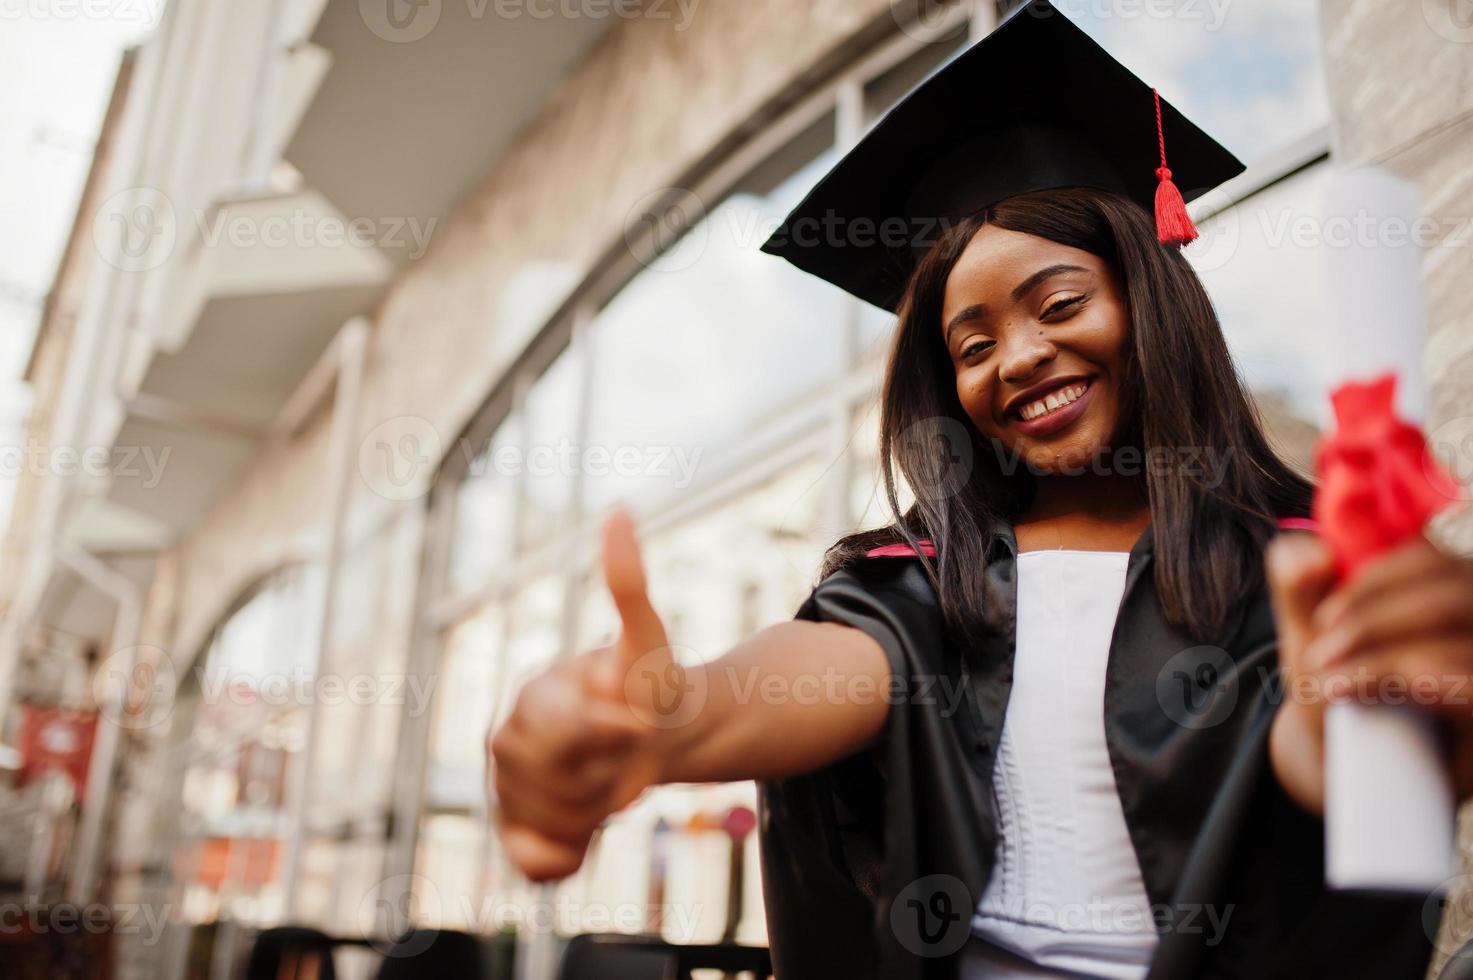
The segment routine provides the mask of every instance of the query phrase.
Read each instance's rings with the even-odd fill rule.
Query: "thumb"
[[[1280,534],[1270,542],[1266,555],[1266,570],[1271,602],[1278,631],[1281,664],[1291,671],[1300,669],[1302,654],[1314,635],[1313,614],[1318,606],[1335,587],[1337,578],[1333,551],[1315,534],[1294,531]]]
[[[625,508],[615,509],[604,522],[602,562],[605,581],[622,625],[622,634],[612,648],[615,655],[600,658],[599,688],[609,693],[622,692],[626,672],[645,655],[668,646],[663,623],[648,596],[646,578],[632,517]]]

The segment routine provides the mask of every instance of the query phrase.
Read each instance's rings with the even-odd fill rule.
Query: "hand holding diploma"
[[[1425,392],[1420,370],[1425,339],[1425,308],[1420,289],[1420,254],[1405,241],[1398,248],[1388,236],[1327,254],[1328,294],[1334,334],[1329,360],[1339,387],[1334,390],[1335,430],[1317,449],[1318,483],[1314,507],[1320,535],[1282,534],[1268,552],[1268,574],[1279,627],[1284,699],[1270,736],[1271,761],[1280,781],[1301,806],[1326,817],[1326,880],[1332,888],[1430,891],[1455,873],[1455,804],[1473,794],[1473,565],[1439,551],[1421,533],[1431,515],[1465,495],[1429,454],[1422,433],[1395,410],[1399,400],[1412,420],[1424,416]],[[1370,213],[1377,229],[1414,220],[1418,212],[1416,189],[1388,173],[1358,168],[1340,172],[1329,184],[1326,214]]]
[[[1420,536],[1365,563],[1352,577],[1337,586],[1336,557],[1328,544],[1313,535],[1290,533],[1276,538],[1269,551],[1270,582],[1279,623],[1284,696],[1271,737],[1273,763],[1287,791],[1303,808],[1322,813],[1325,807],[1325,714],[1328,701],[1403,707],[1433,722],[1446,751],[1446,768],[1458,801],[1473,798],[1473,564],[1448,555]],[[1373,771],[1360,772],[1362,782],[1373,779]]]

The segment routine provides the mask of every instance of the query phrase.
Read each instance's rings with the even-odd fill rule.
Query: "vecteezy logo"
[[[437,431],[428,420],[413,416],[403,416],[386,421],[371,430],[360,445],[359,458],[360,475],[369,488],[385,499],[399,501],[416,500],[427,492],[443,447]]]
[[[359,0],[360,16],[367,27],[377,36],[392,43],[410,43],[424,38],[437,26],[442,10],[442,0]]]
[[[690,648],[671,646],[649,651],[638,658],[630,667],[625,676],[625,695],[632,712],[643,722],[657,729],[672,729],[682,727],[693,721],[704,708],[708,693],[708,683],[705,672],[689,670],[679,662],[678,654],[682,651],[693,653]]]
[[[906,950],[918,956],[933,957],[947,956],[961,948],[970,934],[970,920],[975,903],[961,879],[948,874],[933,874],[918,879],[900,891],[890,906],[890,927],[899,942]]]
[[[1464,943],[1473,926],[1473,892],[1470,888],[1470,876],[1456,875],[1445,880],[1429,892],[1422,906],[1422,919],[1424,931],[1437,950],[1455,960],[1473,959],[1473,953],[1464,948]],[[1448,970],[1447,975],[1455,971]]]
[[[121,190],[104,201],[93,218],[92,231],[94,243],[104,261],[124,272],[138,272],[156,269],[169,259],[177,242],[178,228],[176,212],[170,199],[154,188],[136,187]]]
[[[967,484],[971,476],[974,462],[972,439],[966,428],[954,419],[944,416],[919,419],[904,429],[899,440],[919,457],[930,470],[913,489],[915,496],[931,500],[941,500],[951,497]]]
[[[1183,727],[1196,730],[1214,727],[1227,719],[1235,708],[1238,696],[1236,663],[1226,651],[1216,646],[1205,645],[1188,648],[1173,656],[1159,672],[1156,687],[1158,704],[1170,719]]]
[[[1450,474],[1458,489],[1460,501],[1473,498],[1473,416],[1464,415],[1451,418],[1437,426],[1428,436],[1428,452],[1423,461],[1429,481],[1439,488],[1445,486],[1442,479],[1434,479],[1438,468]]]
[[[409,957],[424,952],[434,941],[435,933],[426,929],[416,932],[411,939],[407,936],[416,925],[438,921],[442,912],[442,904],[438,890],[430,879],[417,874],[402,874],[389,877],[365,894],[357,910],[357,924],[362,935],[374,937],[369,943],[375,950],[387,957]]]
[[[1214,271],[1223,267],[1236,255],[1242,239],[1241,218],[1242,205],[1234,206],[1232,198],[1219,188],[1211,188],[1193,200],[1193,208],[1198,214],[1211,215],[1194,223],[1199,233],[1196,239],[1181,248],[1181,252],[1198,273]],[[1189,196],[1194,192],[1188,188],[1184,194]]]
[[[944,27],[949,16],[959,6],[952,0],[890,0],[890,12],[892,19],[902,32],[913,39],[925,41],[932,40]]]
[[[150,728],[168,719],[172,712],[178,684],[177,673],[167,652],[159,648],[145,645],[118,649],[95,670],[92,683],[94,699],[104,719],[126,730],[142,730]]]
[[[710,232],[705,205],[701,198],[693,192],[682,188],[660,188],[641,195],[625,214],[624,235],[627,247],[641,266],[655,271],[672,272],[688,268],[701,259],[709,240]]]

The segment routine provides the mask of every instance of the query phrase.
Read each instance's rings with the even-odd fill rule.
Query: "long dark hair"
[[[936,559],[924,561],[949,626],[973,637],[981,635],[987,541],[996,521],[1014,519],[1031,501],[1034,480],[1025,467],[1008,466],[1001,450],[977,431],[957,400],[954,368],[939,329],[946,279],[973,235],[987,224],[1048,239],[1098,255],[1119,275],[1128,304],[1131,344],[1125,389],[1135,416],[1129,420],[1131,442],[1146,453],[1188,447],[1217,455],[1221,481],[1213,486],[1185,466],[1145,467],[1159,600],[1167,623],[1203,643],[1222,636],[1241,600],[1263,587],[1263,551],[1281,516],[1308,516],[1313,485],[1279,458],[1265,437],[1257,410],[1233,365],[1214,309],[1196,273],[1177,249],[1158,244],[1151,215],[1128,197],[1089,188],[1064,188],[1019,195],[977,212],[947,229],[914,269],[901,301],[881,398],[880,466],[890,511],[901,516],[885,527],[847,535],[827,550],[820,576],[848,567],[876,545],[933,539]],[[902,515],[897,497],[896,469],[917,497]]]

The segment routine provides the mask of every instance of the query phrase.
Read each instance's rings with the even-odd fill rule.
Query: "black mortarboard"
[[[1180,246],[1197,236],[1183,204],[1242,172],[1245,165],[1116,60],[1047,0],[1031,0],[985,37],[928,76],[887,112],[803,199],[761,248],[886,310],[894,310],[914,264],[945,228],[978,209],[1019,193],[1055,187],[1087,185],[1122,192],[1156,214],[1159,241]]]

